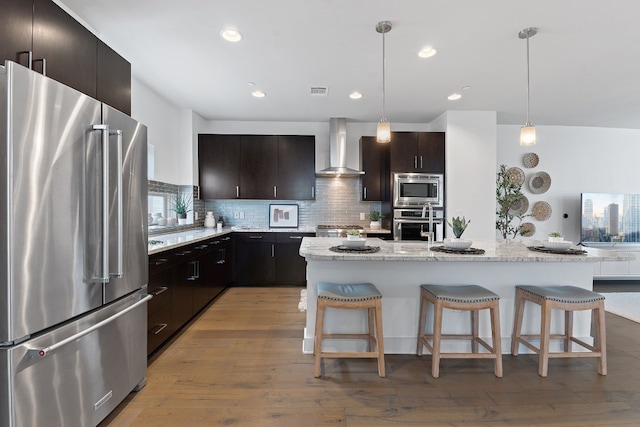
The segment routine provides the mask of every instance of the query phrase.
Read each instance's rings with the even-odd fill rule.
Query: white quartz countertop
[[[322,260],[369,261],[403,261],[474,262],[588,262],[613,261],[630,261],[635,259],[634,255],[629,253],[578,246],[573,248],[586,250],[587,254],[581,255],[544,253],[531,250],[523,243],[519,241],[474,241],[472,248],[483,249],[486,253],[477,255],[436,252],[429,249],[427,242],[421,241],[389,241],[376,238],[368,238],[365,245],[380,248],[379,252],[371,253],[335,252],[328,248],[342,244],[344,238],[305,237],[302,241],[299,254],[307,259]],[[530,245],[538,245],[542,242],[531,242]],[[438,242],[432,246],[442,246]]]
[[[217,228],[197,228],[184,231],[149,236],[148,253],[149,255],[180,247],[208,239],[217,237],[236,232],[276,232],[299,233],[315,233],[315,227],[289,228],[272,228],[246,227],[238,226],[240,227],[224,227],[221,231],[217,231]]]

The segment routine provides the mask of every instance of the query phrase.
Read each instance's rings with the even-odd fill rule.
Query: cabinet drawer
[[[169,306],[166,310],[159,310],[154,313],[150,313],[148,316],[147,352],[148,355],[160,346],[160,345],[170,337],[173,331],[171,320],[171,311]]]
[[[302,232],[298,233],[295,232],[291,233],[275,233],[275,239],[276,243],[293,243],[297,242],[300,243],[304,237],[312,237],[316,235],[313,233],[306,233]]]
[[[250,242],[271,243],[275,243],[275,233],[270,232],[252,233],[246,233],[238,233],[235,238],[237,242]]]
[[[170,303],[170,292],[168,287],[164,286],[155,286],[151,284],[148,293],[154,296],[148,303],[148,310],[149,314],[153,313],[158,310]],[[152,283],[153,279],[149,281]]]

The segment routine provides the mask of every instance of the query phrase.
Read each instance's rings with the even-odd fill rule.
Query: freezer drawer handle
[[[139,301],[129,307],[110,317],[86,329],[51,346],[43,348],[32,348],[28,349],[27,353],[29,357],[44,357],[66,345],[83,337],[107,324],[112,322],[125,314],[135,309],[139,306],[145,303],[153,297],[152,295],[146,295]]]

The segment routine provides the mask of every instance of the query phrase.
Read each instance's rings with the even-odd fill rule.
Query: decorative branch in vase
[[[504,164],[500,165],[496,180],[496,194],[497,208],[496,213],[497,217],[496,224],[496,228],[505,240],[509,237],[513,239],[522,234],[522,219],[530,215],[524,214],[516,214],[516,207],[520,206],[521,201],[524,196],[521,190],[523,185],[514,181],[507,172],[507,168]],[[512,223],[517,219],[517,224]]]

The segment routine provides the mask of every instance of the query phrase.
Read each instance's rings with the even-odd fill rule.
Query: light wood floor
[[[306,314],[298,311],[299,288],[230,288],[163,352],[150,361],[147,386],[138,393],[133,393],[100,426],[315,426],[324,425],[359,426],[431,425],[446,426],[540,425],[555,426],[638,426],[640,422],[640,324],[607,313],[608,376],[598,376],[595,359],[551,359],[548,378],[538,377],[536,357],[531,355],[504,356],[504,378],[494,378],[492,363],[487,360],[442,360],[439,380],[429,376],[430,356],[387,355],[387,378],[378,378],[375,359],[326,360],[323,378],[313,379],[313,356],[300,353]]]

